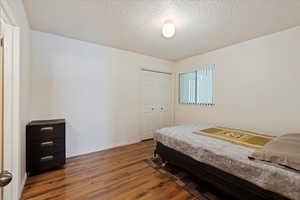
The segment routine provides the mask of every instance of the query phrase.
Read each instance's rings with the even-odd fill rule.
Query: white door
[[[160,98],[159,109],[158,107],[160,114],[160,123],[158,128],[162,128],[167,127],[171,125],[171,105],[172,101],[171,84],[171,76],[168,74],[164,74],[163,73],[159,74],[160,77],[158,82],[159,86],[159,93],[160,91],[159,98]]]
[[[148,139],[153,137],[153,132],[155,131],[155,127],[157,127],[159,123],[159,119],[157,118],[158,112],[159,97],[157,79],[157,74],[152,72],[144,71],[142,71],[141,91],[142,95],[142,139]]]
[[[170,125],[171,117],[171,76],[168,74],[146,71],[142,71],[141,89],[142,101],[141,105],[142,113],[141,119],[142,123],[141,125],[142,137],[143,140],[153,138],[153,134],[157,129],[165,127]]]
[[[1,142],[0,146],[1,150],[1,162],[0,185],[1,195],[0,200],[12,200],[19,199],[19,188],[17,180],[18,180],[20,161],[18,156],[19,148],[19,137],[20,133],[19,128],[20,123],[19,114],[19,43],[19,30],[18,28],[5,23],[1,21],[0,31],[2,40],[0,51],[1,55],[1,94],[1,113],[1,129],[0,133],[1,137]],[[14,178],[12,179],[12,174],[8,173],[13,172]],[[12,182],[10,184],[11,178]]]
[[[4,171],[3,170],[3,128],[4,130],[3,121],[4,114],[3,105],[3,97],[4,99],[3,88],[4,84],[3,77],[3,55],[4,51],[3,47],[2,43],[3,44],[2,38],[0,38],[0,74],[0,172]],[[3,189],[1,186],[0,191],[1,189],[0,200],[4,199],[3,198]],[[0,37],[2,37],[1,35]]]
[[[7,152],[6,153],[7,148],[4,148],[5,140],[6,139],[4,134],[6,130],[5,123],[5,103],[6,98],[5,97],[6,91],[5,93],[4,89],[6,85],[5,77],[4,58],[5,51],[4,46],[4,40],[3,35],[5,34],[1,34],[0,37],[0,200],[4,200],[4,187],[8,185],[10,183],[12,176],[9,172],[5,171],[6,166],[4,162],[4,156],[5,156]],[[3,28],[3,25],[0,26]]]

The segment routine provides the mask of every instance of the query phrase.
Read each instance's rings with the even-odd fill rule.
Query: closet
[[[172,117],[171,109],[172,101],[172,78],[171,74],[146,70],[142,70],[141,87],[141,108],[142,112],[141,121],[142,121],[141,125],[142,139],[148,139],[153,138],[153,133],[158,129],[169,126],[171,125]]]

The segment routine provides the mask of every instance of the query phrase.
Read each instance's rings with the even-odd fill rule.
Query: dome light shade
[[[170,21],[166,21],[163,26],[162,31],[162,35],[166,38],[172,38],[175,34],[175,25]]]

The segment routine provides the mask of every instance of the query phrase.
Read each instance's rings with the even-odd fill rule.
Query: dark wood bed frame
[[[158,142],[154,153],[160,156],[163,161],[180,168],[190,173],[201,180],[208,183],[214,187],[231,196],[235,199],[242,200],[290,200],[285,197],[279,195],[270,191],[263,189],[254,184],[214,167],[197,161],[190,157]]]

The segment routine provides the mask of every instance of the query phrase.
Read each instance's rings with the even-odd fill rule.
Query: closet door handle
[[[155,108],[152,108],[152,112],[154,109]]]

